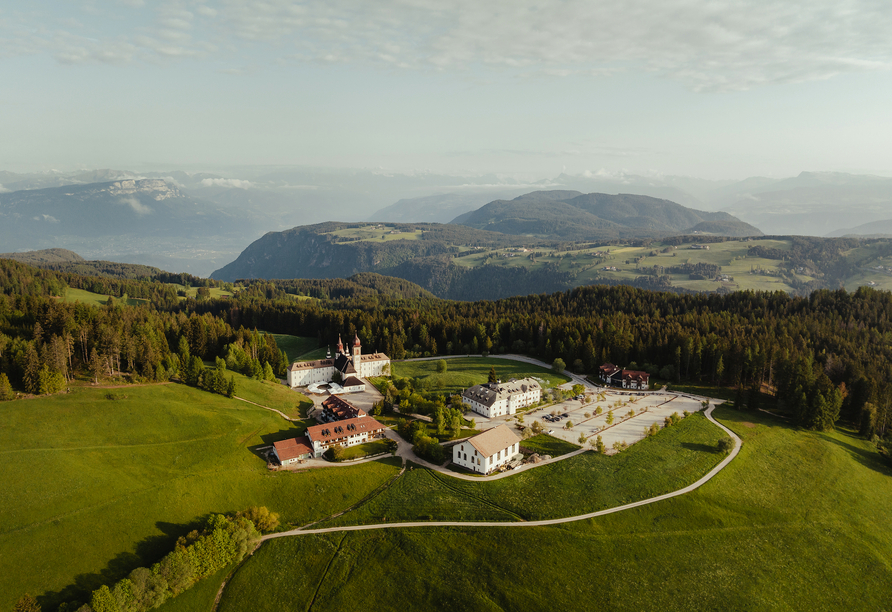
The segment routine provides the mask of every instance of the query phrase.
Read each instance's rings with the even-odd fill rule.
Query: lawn
[[[285,334],[270,334],[274,338],[278,348],[285,351],[290,361],[315,359],[316,357],[305,356],[310,353],[316,354],[318,350],[322,350],[322,357],[325,357],[325,348],[319,349],[317,338],[302,337]]]
[[[0,609],[9,609],[24,591],[37,596],[47,611],[64,601],[84,597],[91,590],[120,578],[138,565],[150,565],[170,550],[175,540],[208,513],[235,511],[251,505],[266,505],[289,524],[306,524],[354,504],[397,473],[398,467],[380,462],[295,473],[269,471],[254,449],[300,431],[278,415],[252,405],[177,384],[116,388],[116,400],[105,399],[106,389],[76,388],[70,394],[4,403],[0,447]]]
[[[540,434],[521,441],[520,446],[542,455],[548,455],[555,457],[570,453],[579,450],[580,446],[565,441],[547,434]]]
[[[464,357],[447,359],[447,372],[442,374],[436,372],[438,360],[420,361],[404,361],[392,363],[393,375],[399,377],[418,378],[429,390],[444,391],[450,393],[459,392],[473,385],[487,383],[490,370],[493,366],[499,379],[506,380],[516,378],[534,377],[544,381],[543,389],[568,382],[570,379],[549,369],[519,361],[493,358]]]
[[[388,452],[388,446],[385,440],[379,440],[349,447],[343,449],[343,456],[342,460],[352,460],[382,453]]]
[[[745,440],[739,457],[714,479],[693,493],[625,512],[561,526],[536,528],[423,528],[292,537],[268,542],[236,573],[223,595],[220,610],[225,612],[248,609],[304,610],[311,600],[313,610],[580,610],[887,610],[892,593],[892,492],[889,486],[892,470],[860,439],[845,432],[821,433],[798,431],[767,416],[719,408],[714,413]],[[616,473],[617,479],[635,478],[636,471]],[[282,562],[301,558],[301,564]]]
[[[635,445],[615,456],[609,457],[591,452],[494,481],[473,482],[450,477],[421,468],[408,471],[393,485],[377,497],[326,525],[366,524],[410,520],[470,520],[475,507],[484,514],[474,520],[533,520],[564,517],[603,509],[675,490],[695,481],[720,461],[722,456],[714,450],[721,431],[698,413],[685,419],[681,423]]]

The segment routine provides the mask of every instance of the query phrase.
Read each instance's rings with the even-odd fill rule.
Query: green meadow
[[[423,468],[408,470],[392,485],[372,500],[335,519],[325,522],[322,526],[365,524],[414,520],[534,520],[558,518],[605,509],[672,491],[694,482],[724,458],[715,448],[722,431],[698,413],[614,456],[599,455],[591,452],[496,480],[477,482],[457,479]],[[548,441],[539,441],[544,447]]]
[[[535,377],[545,381],[543,389],[568,382],[569,378],[542,367],[518,361],[494,358],[467,357],[446,359],[447,372],[442,374],[437,372],[438,360],[393,362],[392,367],[394,377],[419,378],[422,385],[431,390],[440,390],[450,393],[459,392],[471,386],[488,382],[490,368],[494,368],[499,379],[504,381],[513,378]]]
[[[299,391],[293,390],[280,382],[266,381],[258,381],[235,372],[227,371],[226,378],[234,377],[236,384],[236,396],[266,407],[277,409],[292,418],[306,419],[308,411],[313,406],[313,402],[305,395]]]
[[[62,299],[67,302],[79,302],[90,305],[103,306],[107,303],[109,296],[95,293],[89,291],[67,287],[64,292]],[[129,305],[134,305],[147,304],[149,300],[137,298],[129,298],[126,294],[120,298],[114,298],[116,303],[123,303]]]
[[[303,337],[285,334],[271,334],[275,340],[278,348],[285,351],[288,357],[291,362],[307,359],[314,359],[319,357],[306,356],[311,353],[315,354],[321,349],[323,358],[325,355],[325,348],[319,349],[315,338]]]
[[[291,424],[274,413],[240,401],[173,383],[105,389],[74,387],[72,393],[3,403],[0,441],[0,609],[9,609],[24,591],[37,596],[47,611],[66,600],[85,599],[92,590],[122,577],[139,565],[150,565],[169,551],[177,537],[186,533],[207,514],[236,511],[251,505],[264,505],[281,515],[284,524],[300,525],[320,519],[354,504],[399,472],[392,460],[294,473],[268,471],[257,449],[303,431],[301,424]],[[239,382],[239,393],[268,401],[265,386],[245,378]]]
[[[582,447],[550,435],[546,433],[536,435],[521,441],[520,445],[525,448],[541,455],[549,455],[553,457],[561,456],[575,451]]]
[[[715,478],[692,493],[628,511],[560,526],[529,528],[421,528],[299,536],[268,541],[235,574],[224,591],[219,610],[225,612],[249,609],[280,610],[413,610],[449,609],[472,610],[888,610],[892,595],[892,493],[889,484],[892,471],[864,441],[846,432],[819,433],[796,430],[766,415],[719,408],[713,413],[745,440],[739,456]],[[547,491],[533,499],[520,499],[521,486],[508,485],[514,477],[500,481],[507,490],[482,496],[507,508],[549,510],[559,492]],[[566,485],[561,495],[575,497],[580,508],[583,494],[599,498],[599,486],[586,486],[583,475],[578,477],[576,495]],[[614,472],[614,480],[633,481],[648,473],[646,463]],[[656,443],[667,430],[606,461],[622,458],[642,445]],[[440,490],[436,482],[428,481],[426,496],[434,499]],[[416,469],[419,483],[413,488],[423,492],[422,472]],[[497,483],[469,483],[478,488]],[[560,463],[576,462],[589,453]]]

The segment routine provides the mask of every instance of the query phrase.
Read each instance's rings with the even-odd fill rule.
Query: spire
[[[344,352],[343,344],[339,333],[338,339],[337,350],[338,354],[340,354]]]
[[[356,333],[353,345],[355,347],[360,347],[361,345],[360,339]]]

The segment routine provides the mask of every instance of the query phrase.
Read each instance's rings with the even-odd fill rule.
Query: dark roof
[[[350,376],[344,380],[341,384],[343,387],[362,386],[366,384],[360,379],[354,376]]]
[[[332,423],[312,426],[307,429],[307,436],[310,440],[325,443],[330,443],[345,439],[350,436],[362,433],[370,433],[384,430],[385,426],[369,416],[362,416],[355,418],[349,419]]]

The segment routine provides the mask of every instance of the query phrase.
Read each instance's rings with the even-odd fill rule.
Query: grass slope
[[[892,471],[859,439],[842,431],[828,434],[798,431],[767,416],[718,409],[714,413],[745,440],[740,455],[718,476],[693,493],[626,512],[551,528],[495,529],[428,528],[288,538],[269,542],[236,574],[224,594],[220,609],[224,612],[246,609],[248,602],[256,609],[303,610],[310,601],[314,610],[426,610],[430,609],[523,610],[865,610],[888,610],[892,589],[892,495],[889,484]],[[281,561],[300,558],[301,565]]]
[[[285,351],[290,361],[296,361],[300,359],[311,359],[315,357],[303,357],[309,353],[315,353],[319,350],[317,347],[317,340],[314,338],[296,336],[285,334],[271,334],[275,340],[278,348]],[[326,349],[322,348],[322,356],[324,357]]]
[[[266,381],[258,381],[238,373],[227,371],[226,378],[234,377],[236,384],[236,396],[264,406],[277,409],[292,418],[306,418],[308,410],[313,407],[313,402],[304,394],[278,382]]]
[[[451,393],[460,391],[474,385],[488,382],[489,369],[494,367],[497,375],[503,381],[512,378],[534,377],[545,380],[545,388],[565,383],[570,379],[551,370],[523,362],[494,358],[467,357],[447,359],[447,373],[437,374],[437,360],[393,362],[392,367],[394,376],[420,379],[432,390],[442,390]]]
[[[520,446],[542,455],[548,455],[555,457],[567,454],[576,451],[581,447],[550,435],[543,433],[521,441]]]
[[[280,513],[285,523],[300,524],[321,518],[357,502],[398,472],[393,463],[381,462],[296,473],[270,473],[253,449],[300,431],[276,414],[251,405],[181,385],[169,384],[115,389],[116,400],[105,399],[105,389],[77,388],[70,394],[4,403],[0,448],[0,608],[8,609],[26,591],[38,596],[47,610],[64,600],[83,598],[84,594],[129,572],[133,567],[151,564],[169,551],[175,539],[208,513],[235,511],[250,505],[265,505]]]
[[[696,414],[613,457],[588,453],[494,481],[472,482],[449,477],[421,468],[408,471],[393,485],[371,501],[330,522],[326,526],[422,520],[533,520],[564,517],[603,509],[675,490],[693,482],[723,458],[714,448],[722,433],[701,415]]]

